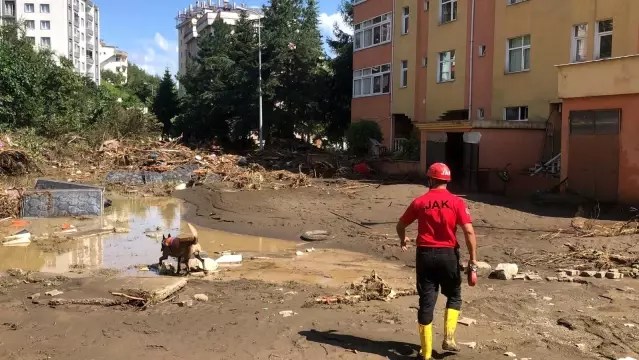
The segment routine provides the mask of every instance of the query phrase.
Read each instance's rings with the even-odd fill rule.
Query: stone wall
[[[98,216],[102,214],[104,203],[103,193],[102,189],[90,188],[85,189],[62,189],[40,190],[29,190],[23,194],[22,200],[21,213],[21,217],[59,217],[89,215]]]

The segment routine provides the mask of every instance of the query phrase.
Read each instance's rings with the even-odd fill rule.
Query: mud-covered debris
[[[53,297],[63,294],[63,292],[56,289],[55,289],[53,290],[52,290],[45,292],[45,296],[46,295]]]
[[[471,349],[475,349],[477,346],[477,342],[459,342],[460,345],[466,346],[470,348]]]
[[[286,311],[281,311],[278,313],[284,317],[289,317],[298,314],[291,310],[284,310]]]
[[[27,299],[35,300],[39,298],[42,295],[39,293],[35,293],[33,294],[32,294],[28,296],[27,295]]]
[[[459,318],[458,323],[463,325],[468,326],[475,324],[477,324],[477,320],[470,318],[468,318],[464,317],[460,319]]]
[[[203,294],[196,294],[193,296],[195,300],[203,302],[207,302],[209,299],[207,295]]]
[[[388,301],[397,297],[416,295],[417,293],[416,289],[394,289],[389,285],[373,271],[370,276],[366,277],[359,282],[351,284],[345,295],[338,295],[315,298],[314,302],[320,304],[352,304],[364,301],[378,300],[381,301]]]
[[[517,264],[505,263],[500,263],[490,275],[491,279],[492,278],[503,280],[510,280],[517,275],[519,270]]]
[[[509,357],[516,357],[517,355],[512,352],[507,352],[503,354],[506,356]]]

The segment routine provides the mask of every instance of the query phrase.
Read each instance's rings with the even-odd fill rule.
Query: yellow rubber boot
[[[432,342],[433,337],[432,328],[432,323],[428,325],[419,325],[419,330],[421,345],[421,349],[420,353],[424,360],[431,360],[432,358],[433,347]]]
[[[459,314],[459,310],[451,309],[446,309],[445,316],[445,329],[444,340],[442,346],[442,350],[447,351],[457,352],[461,350],[455,342],[455,333],[457,325]]]

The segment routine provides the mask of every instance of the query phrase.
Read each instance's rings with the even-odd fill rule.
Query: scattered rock
[[[195,300],[203,302],[207,302],[209,299],[207,295],[203,294],[196,294],[193,296]]]
[[[214,271],[218,269],[218,265],[217,263],[214,259],[210,258],[204,258],[203,266],[203,270],[209,272]]]
[[[574,283],[585,284],[590,284],[590,282],[588,280],[580,278],[574,278],[573,281]]]
[[[63,294],[63,292],[56,289],[52,290],[44,293],[44,294],[52,297],[57,296]]]
[[[580,274],[580,276],[585,277],[594,277],[597,273],[597,271],[582,271]]]
[[[34,300],[38,299],[41,295],[40,293],[35,293],[26,297],[29,299]]]
[[[542,279],[540,275],[533,273],[527,273],[525,276],[527,280],[534,281],[541,281]]]
[[[550,297],[543,297],[543,300],[546,301],[550,301],[553,299]]]
[[[185,190],[187,188],[187,184],[186,183],[183,183],[176,185],[174,189],[177,190]]]
[[[506,263],[498,264],[494,271],[490,275],[490,277],[502,280],[509,280],[513,278],[518,272],[518,267],[516,264]]]
[[[574,281],[573,277],[567,276],[563,276],[565,277],[559,277],[558,281],[561,282],[572,282]]]
[[[474,349],[476,348],[477,344],[476,342],[460,342],[459,344],[464,346],[468,346],[469,348]]]
[[[512,277],[513,280],[526,280],[526,275],[524,274],[517,274]]]
[[[13,268],[6,271],[10,276],[22,276],[26,274],[27,273],[23,270],[19,268]]]
[[[606,274],[606,272],[604,271],[600,271],[595,274],[595,278],[599,278],[600,279],[605,278]]]
[[[605,275],[607,279],[619,279],[623,278],[623,274],[620,274],[622,273],[612,271],[608,271]]]
[[[128,233],[132,230],[128,229],[130,228],[115,227],[114,230],[115,233]]]
[[[623,327],[633,328],[637,326],[636,324],[631,323],[627,323],[623,325],[625,326]]]
[[[237,165],[240,166],[246,166],[248,165],[248,161],[246,157],[239,157],[237,161]]]
[[[288,317],[298,314],[290,310],[284,310],[286,311],[281,311],[278,313],[284,317]]]
[[[582,343],[578,343],[580,344],[576,344],[576,346],[579,350],[584,351],[586,350],[586,345]]]
[[[558,279],[558,277],[557,277],[550,276],[546,277],[546,280],[550,282],[555,281],[559,280]]]
[[[458,320],[458,323],[463,325],[468,326],[475,324],[477,324],[477,320],[465,317]]]
[[[505,356],[510,357],[516,357],[516,354],[515,354],[511,352],[508,352],[504,353]]]
[[[185,300],[183,300],[176,303],[181,307],[189,307],[193,306],[193,300],[189,299]]]
[[[567,276],[577,276],[581,273],[580,272],[579,270],[569,269],[567,270],[565,269],[561,271]]]
[[[395,324],[395,321],[391,319],[386,319],[382,321],[384,322],[384,323],[392,325]]]

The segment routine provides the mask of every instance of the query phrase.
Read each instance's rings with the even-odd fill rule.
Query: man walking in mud
[[[451,180],[451,171],[444,163],[434,163],[428,170],[429,191],[412,202],[397,224],[397,233],[400,239],[402,251],[407,251],[408,240],[405,229],[416,220],[418,221],[418,235],[416,241],[416,272],[419,301],[418,321],[421,344],[421,354],[425,360],[432,360],[433,344],[433,331],[432,326],[434,310],[440,286],[443,295],[447,297],[445,316],[445,334],[442,346],[443,351],[459,351],[454,336],[461,307],[461,279],[459,246],[455,234],[458,225],[462,227],[470,257],[468,264],[469,269],[476,266],[476,240],[469,211],[462,199],[450,193],[447,189],[447,185]]]

